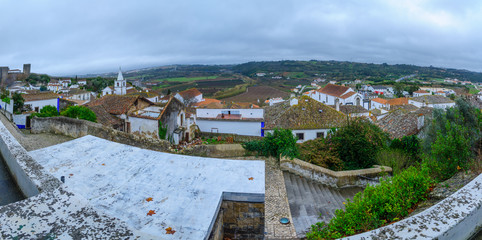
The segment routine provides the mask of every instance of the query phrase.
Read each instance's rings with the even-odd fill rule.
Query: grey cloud
[[[53,74],[76,74],[114,71],[119,65],[126,69],[137,67],[187,63],[212,64],[236,63],[257,60],[303,59],[338,60],[383,63],[401,63],[459,68],[481,71],[481,34],[477,28],[482,22],[482,5],[477,1],[454,2],[450,1],[384,1],[336,1],[332,0],[280,1],[210,1],[116,1],[112,0],[102,1],[20,1],[0,0],[0,5],[10,10],[0,16],[0,65],[18,67],[27,62],[32,63],[32,71]]]

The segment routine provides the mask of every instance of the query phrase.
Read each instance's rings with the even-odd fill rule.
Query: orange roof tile
[[[193,105],[194,107],[198,107],[205,106],[212,103],[221,103],[221,101],[216,99],[212,99],[206,98],[204,101],[195,103]]]
[[[375,98],[370,101],[372,101],[383,104],[386,104],[388,101],[385,99],[379,98]]]
[[[340,98],[345,99],[352,96],[356,94],[356,92],[349,92],[341,96],[340,97]]]
[[[25,102],[34,101],[45,100],[50,99],[54,99],[59,97],[59,95],[52,92],[39,92],[41,93],[23,94],[22,93],[23,100],[24,98]]]
[[[392,106],[399,105],[404,105],[408,104],[408,98],[398,98],[394,99],[391,99],[386,102]]]
[[[184,91],[179,92],[179,93],[182,97],[184,99],[189,99],[193,98],[202,94],[200,91],[195,88],[191,88],[193,89],[189,89]]]
[[[323,88],[319,90],[318,91],[325,94],[337,97],[341,97],[349,88],[350,87],[341,86],[332,84],[328,84]]]

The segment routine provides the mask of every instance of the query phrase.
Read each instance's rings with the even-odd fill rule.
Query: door
[[[189,142],[189,132],[186,132],[185,137],[185,141]]]
[[[26,116],[26,129],[30,129],[31,127],[31,120],[30,116]]]
[[[126,122],[126,132],[129,133],[131,132],[131,126],[130,122]]]

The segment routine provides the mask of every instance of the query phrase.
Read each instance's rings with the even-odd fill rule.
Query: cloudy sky
[[[394,64],[399,63],[468,69],[482,72],[482,1],[425,0],[383,0],[375,1],[343,0],[217,0],[181,0],[177,1],[149,0],[129,1],[125,0],[60,0],[0,0],[0,67],[21,68],[23,63],[31,63],[33,72],[55,75],[112,72],[120,66],[127,70],[136,68],[176,64],[222,64],[269,60],[335,60]]]

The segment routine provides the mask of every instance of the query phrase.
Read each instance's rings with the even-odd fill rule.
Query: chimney
[[[424,125],[424,116],[423,114],[419,114],[417,120],[417,130],[420,130]]]
[[[336,111],[340,111],[340,102],[339,101],[340,100],[336,101],[335,102]]]

